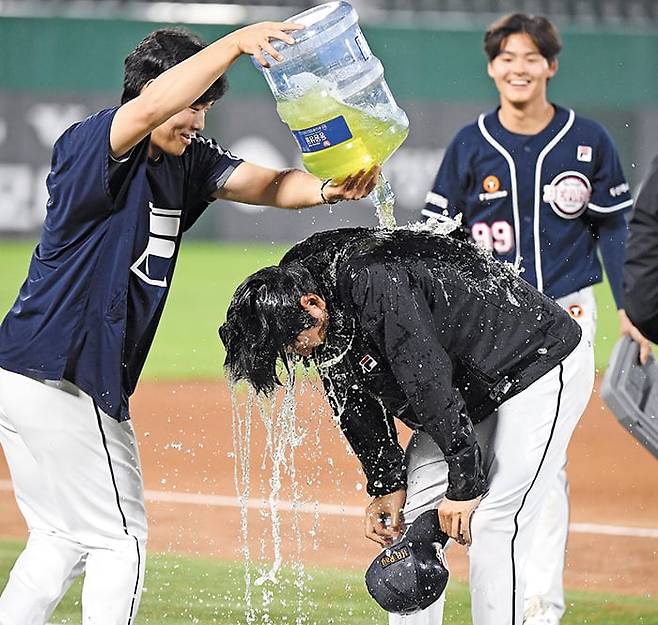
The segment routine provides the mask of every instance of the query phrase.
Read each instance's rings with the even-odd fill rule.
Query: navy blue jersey
[[[129,418],[128,398],[133,392],[155,334],[169,290],[183,232],[189,229],[212,201],[211,194],[223,185],[240,161],[210,140],[197,136],[180,158],[164,154],[155,162],[148,159],[148,136],[120,163],[114,162],[109,153],[109,132],[116,108],[99,112],[68,129],[57,141],[53,150],[52,168],[47,180],[49,197],[44,228],[31,260],[28,275],[13,306],[0,327],[0,367],[40,379],[68,379],[92,397],[103,411],[120,420]]]
[[[477,122],[463,128],[452,141],[445,154],[423,212],[426,217],[454,217],[461,212],[463,225],[469,229],[473,238],[491,250],[497,258],[517,264],[522,270],[522,276],[539,290],[554,298],[558,298],[600,281],[602,277],[597,248],[601,251],[610,283],[618,305],[621,301],[623,251],[627,230],[624,214],[633,204],[615,146],[605,129],[598,123],[576,116],[573,111],[556,106],[554,118],[543,131],[534,135],[519,135],[506,130],[498,120],[498,109],[480,117]]]

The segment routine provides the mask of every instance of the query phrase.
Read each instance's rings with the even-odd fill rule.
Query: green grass
[[[217,336],[217,328],[224,319],[229,300],[236,287],[247,275],[264,266],[277,263],[288,246],[272,245],[209,243],[190,241],[183,245],[169,300],[142,378],[175,379],[210,378],[221,375],[221,364],[224,358],[223,348]],[[0,315],[10,307],[25,276],[33,244],[2,240],[2,278],[0,285]],[[599,311],[596,344],[596,362],[599,369],[605,369],[612,348],[618,336],[618,316],[607,284],[599,284],[595,288]]]
[[[243,566],[238,563],[159,554],[148,557],[145,590],[136,624],[180,625],[199,624],[235,625],[246,623],[244,595],[245,583]],[[288,569],[282,575],[267,611],[270,621],[264,619],[262,590],[254,588],[252,604],[256,615],[255,624],[288,625],[374,625],[387,623],[386,616],[367,595],[362,574],[343,570],[307,568],[303,591],[298,591],[294,581],[299,578]],[[645,598],[583,592],[567,593],[568,610],[561,625],[658,625],[658,606],[655,601]],[[451,581],[448,591],[445,620],[446,625],[468,625],[470,621],[470,607],[467,589],[463,583]],[[66,623],[72,625],[80,625],[80,584],[79,580],[69,591],[51,620],[53,624]],[[10,568],[22,545],[14,541],[0,541],[0,586],[4,585]],[[296,620],[302,614],[306,620]]]
[[[274,245],[233,244],[190,241],[183,245],[166,309],[144,371],[143,378],[175,379],[210,378],[221,375],[224,352],[216,330],[224,319],[228,303],[236,287],[249,274],[267,265],[276,264],[289,246]],[[0,283],[0,317],[10,308],[26,275],[33,243],[0,240],[2,260],[2,279]]]

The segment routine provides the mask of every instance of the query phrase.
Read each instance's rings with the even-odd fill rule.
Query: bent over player
[[[633,203],[614,143],[603,127],[547,100],[547,85],[557,72],[561,42],[555,27],[545,18],[513,13],[492,24],[485,34],[484,47],[489,61],[487,70],[499,93],[500,106],[459,131],[447,149],[423,213],[427,217],[451,218],[461,213],[463,222],[474,240],[493,252],[496,258],[516,264],[522,269],[522,277],[542,292],[557,300],[580,324],[588,338],[594,341],[596,309],[592,285],[602,280],[600,253],[619,313],[621,331],[641,343],[643,361],[649,356],[649,344],[629,321],[622,307],[622,275],[627,227],[625,215]],[[564,611],[563,570],[569,518],[567,475],[563,469],[555,482],[536,533],[537,539],[529,561],[526,592],[526,625],[557,625]]]
[[[270,393],[277,383],[277,360],[289,366],[291,353],[314,360],[334,411],[367,476],[367,492],[374,498],[366,512],[366,535],[384,546],[399,534],[410,469],[424,466],[424,475],[409,475],[409,480],[425,479],[425,487],[414,502],[424,509],[437,505],[442,530],[456,540],[471,544],[469,573],[474,625],[509,625],[522,623],[524,567],[541,501],[560,470],[568,442],[590,396],[594,374],[592,346],[566,312],[472,243],[457,238],[405,231],[379,232],[366,229],[346,229],[317,234],[290,249],[278,266],[263,269],[247,278],[236,290],[220,333],[227,350],[226,365],[230,377],[247,380],[257,391]],[[472,425],[499,408],[494,442],[488,442],[496,459],[487,469]],[[398,417],[416,431],[404,459],[392,418]]]
[[[297,209],[337,199],[364,197],[373,187],[378,170],[351,176],[340,186],[323,186],[318,178],[297,170],[274,171],[241,161],[201,134],[208,109],[223,95],[226,85],[223,74],[241,54],[251,54],[264,65],[263,51],[280,60],[269,40],[293,41],[289,33],[301,27],[295,24],[265,23],[242,28],[207,46],[183,31],[161,30],[150,34],[126,59],[122,106],[100,111],[70,128],[56,141],[48,183],[49,199],[44,227],[19,296],[0,327],[0,438],[12,477],[17,502],[30,530],[27,545],[15,564],[0,600],[1,625],[43,625],[75,577],[85,570],[82,598],[83,623],[98,625],[130,625],[134,620],[142,591],[147,533],[143,486],[137,448],[129,417],[129,397],[133,392],[150,347],[167,298],[182,237],[215,198]]]

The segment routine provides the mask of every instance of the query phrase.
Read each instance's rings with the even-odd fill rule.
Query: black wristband
[[[324,204],[328,204],[332,205],[337,203],[341,200],[339,199],[335,199],[332,201],[327,200],[327,199],[324,194],[324,189],[331,181],[331,179],[326,179],[322,184],[320,190],[320,194],[321,198],[324,203]]]

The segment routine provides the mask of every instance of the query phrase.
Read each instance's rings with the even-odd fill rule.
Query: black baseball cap
[[[437,509],[432,509],[423,513],[411,524],[398,542],[384,549],[373,561],[367,570],[365,578],[367,589],[375,601],[386,611],[401,614],[410,614],[426,608],[438,600],[444,591],[447,584],[449,573],[443,554],[442,548],[448,540],[448,536],[440,530]]]

